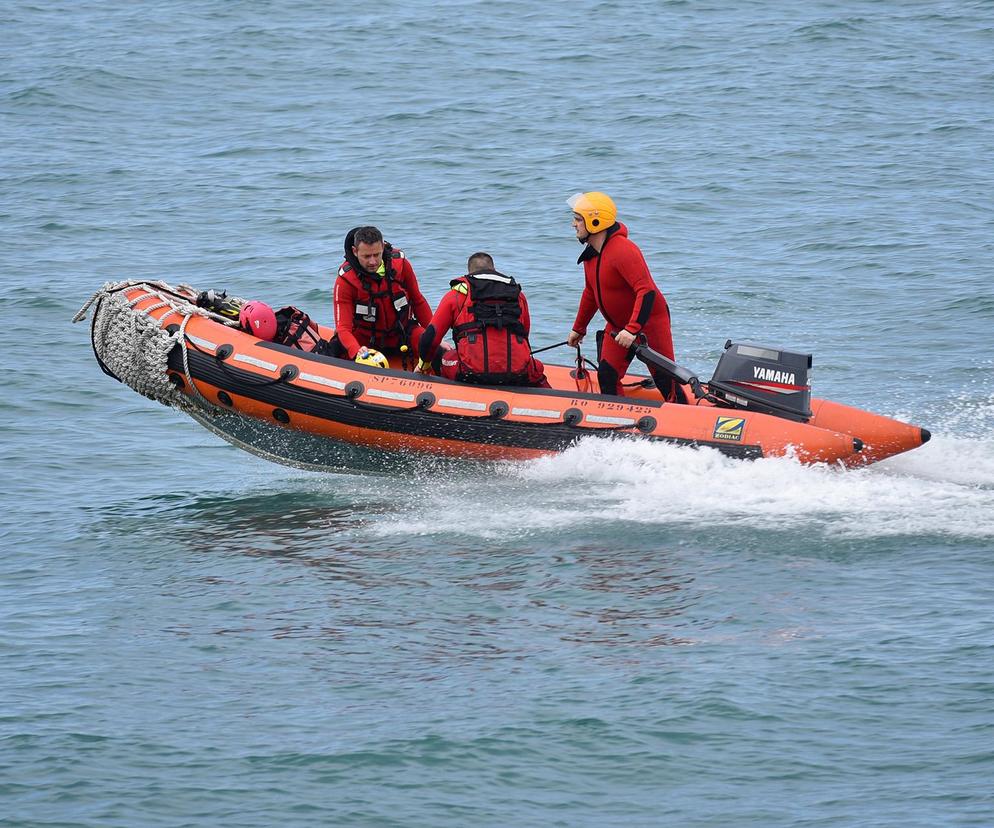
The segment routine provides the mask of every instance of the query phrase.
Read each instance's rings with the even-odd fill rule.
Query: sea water
[[[987,2],[527,2],[343,3],[198,0],[9,2],[0,9],[0,366],[4,375],[0,581],[0,824],[14,826],[530,825],[915,826],[994,825],[994,207],[994,6]],[[814,353],[814,393],[928,427],[934,439],[919,450],[858,471],[801,466],[788,459],[741,462],[686,448],[598,440],[532,463],[457,467],[421,463],[361,474],[320,474],[275,466],[226,444],[185,416],[138,396],[99,371],[85,329],[68,321],[103,281],[152,277],[300,307],[330,322],[333,275],[349,228],[373,222],[409,257],[433,306],[478,249],[526,286],[536,347],[566,339],[582,284],[566,198],[588,188],[611,193],[671,307],[677,360],[707,376],[728,337]]]

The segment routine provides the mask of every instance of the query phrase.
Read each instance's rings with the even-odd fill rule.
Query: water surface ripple
[[[648,2],[389,2],[370,5],[166,0],[152,4],[9,1],[0,12],[0,251],[5,422],[0,482],[0,824],[15,826],[529,825],[588,826],[986,826],[994,824],[994,437],[994,208],[994,5],[820,0],[809,4]],[[814,352],[815,393],[922,424],[935,435],[924,449],[857,472],[801,467],[785,459],[740,464],[706,451],[600,441],[530,464],[456,468],[424,462],[386,473],[318,475],[266,464],[102,375],[72,314],[104,280],[139,277],[191,282],[331,316],[331,275],[348,228],[373,221],[408,254],[433,305],[473,251],[485,248],[528,289],[535,346],[564,340],[581,286],[565,199],[582,188],[610,191],[671,304],[677,358],[706,375],[729,336]]]

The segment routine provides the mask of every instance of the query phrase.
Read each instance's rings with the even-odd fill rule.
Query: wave
[[[805,466],[788,457],[745,462],[728,458],[713,450],[590,438],[560,455],[499,467],[496,474],[473,481],[437,482],[428,497],[412,503],[402,520],[386,519],[369,528],[379,535],[406,533],[483,538],[493,540],[551,534],[586,526],[610,533],[655,527],[683,531],[742,529],[763,533],[804,532],[827,538],[876,538],[920,536],[969,539],[994,538],[994,443],[941,436],[914,452],[863,469],[847,470],[832,466]]]

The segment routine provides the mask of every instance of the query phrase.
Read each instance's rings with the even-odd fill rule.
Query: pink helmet
[[[249,301],[240,309],[239,322],[241,328],[258,338],[267,341],[272,341],[277,334],[277,321],[273,309],[268,305],[260,301]]]

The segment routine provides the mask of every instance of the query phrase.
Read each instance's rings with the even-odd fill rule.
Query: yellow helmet
[[[354,361],[358,364],[384,369],[390,368],[387,358],[379,351],[365,347],[361,347]]]
[[[601,192],[576,193],[567,202],[573,212],[581,216],[589,233],[596,233],[604,230],[614,225],[617,215],[617,209],[613,200],[607,195]]]

